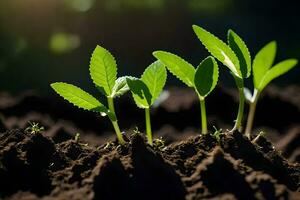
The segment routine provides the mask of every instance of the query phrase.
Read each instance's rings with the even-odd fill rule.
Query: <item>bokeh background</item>
[[[153,61],[152,52],[156,50],[167,50],[180,55],[196,66],[208,53],[197,39],[191,28],[192,24],[200,25],[224,40],[226,40],[226,32],[230,28],[236,31],[244,40],[247,44],[253,57],[262,46],[272,40],[276,40],[279,46],[277,60],[291,57],[300,58],[300,13],[297,1],[260,0],[108,0],[0,0],[0,90],[17,93],[30,89],[36,90],[42,94],[54,94],[48,85],[52,82],[59,81],[66,81],[80,86],[89,91],[94,90],[89,75],[88,69],[90,56],[97,43],[108,49],[115,55],[119,68],[119,75],[129,74],[138,76]],[[299,74],[300,66],[274,82],[279,85],[284,85],[292,83],[300,84]],[[221,73],[221,84],[229,86],[233,86],[233,81],[224,66],[225,73]],[[168,85],[182,85],[169,75]]]

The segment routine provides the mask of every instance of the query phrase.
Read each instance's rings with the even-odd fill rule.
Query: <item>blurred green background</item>
[[[66,81],[81,86],[88,90],[93,90],[88,70],[90,56],[97,43],[108,49],[115,55],[119,68],[119,75],[138,75],[153,61],[152,52],[156,50],[167,50],[180,55],[196,66],[208,53],[197,39],[191,28],[192,24],[200,25],[225,41],[227,29],[232,28],[245,40],[253,57],[258,50],[269,41],[274,40],[278,42],[278,52],[277,61],[285,58],[294,57],[300,59],[300,15],[297,1],[259,0],[0,0],[0,90],[15,93],[30,89],[34,89],[44,94],[52,94],[49,84],[56,81]],[[300,84],[299,74],[300,70],[299,66],[286,75],[276,80],[277,84],[282,85],[294,83]],[[226,73],[222,73],[221,80],[222,84],[230,86],[234,83],[227,70],[223,67]],[[170,76],[168,85],[182,85],[176,80]]]

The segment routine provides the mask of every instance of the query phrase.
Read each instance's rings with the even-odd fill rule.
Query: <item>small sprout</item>
[[[76,133],[74,139],[76,143],[78,143],[80,139],[80,133]]]
[[[222,129],[220,129],[218,130],[214,125],[213,127],[215,131],[212,135],[214,135],[212,136],[216,138],[219,143],[220,140],[220,136],[223,134]]]
[[[260,137],[264,136],[265,134],[266,136],[266,132],[262,131],[260,131],[258,135],[252,140],[252,143],[256,143]]]
[[[247,93],[249,100],[250,107],[247,122],[245,133],[250,140],[250,135],[252,131],[253,122],[257,103],[259,97],[264,88],[274,79],[284,74],[297,65],[298,62],[297,59],[289,59],[282,61],[278,63],[272,67],[276,54],[277,45],[275,41],[272,41],[262,48],[257,54],[254,59],[252,68],[253,74],[253,78],[254,90],[253,95]]]
[[[150,115],[150,108],[154,103],[159,96],[166,82],[167,74],[165,67],[160,61],[156,61],[146,68],[140,79],[134,78],[127,78],[127,83],[129,87],[136,105],[140,108],[145,109],[146,132],[148,142],[151,146],[153,144],[152,135]]]
[[[112,147],[114,145],[110,142],[107,142],[104,148],[104,149],[108,149]]]
[[[108,108],[90,94],[75,86],[70,84],[59,82],[51,84],[51,87],[61,96],[68,101],[74,105],[78,107],[89,111],[93,111],[98,113],[102,116],[108,116],[115,130],[118,140],[120,144],[124,144],[125,142],[119,127],[114,107],[114,98],[118,97],[126,93],[129,89],[126,82],[127,77],[123,77],[117,78],[117,65],[115,60],[111,53],[107,50],[102,47],[97,46],[94,51],[91,58],[90,65],[90,74],[93,81],[97,88],[101,93],[107,97],[108,104]]]
[[[139,127],[135,127],[133,131],[133,135],[137,135],[141,133],[138,128]]]
[[[30,127],[29,125],[25,130],[26,133],[35,134],[42,133],[40,132],[44,131],[44,127],[39,125],[39,123],[31,122],[29,122]]]
[[[205,134],[207,133],[207,122],[205,102],[205,98],[215,87],[217,83],[218,79],[218,67],[217,63],[213,57],[208,57],[202,61],[199,65],[196,70],[192,65],[183,59],[176,55],[168,52],[162,51],[157,51],[153,53],[156,58],[166,65],[169,71],[173,74],[184,83],[188,86],[194,88],[199,98],[200,102],[202,126],[202,133]]]
[[[218,38],[204,29],[198,26],[194,25],[193,26],[194,31],[201,42],[211,54],[218,60],[222,63],[229,68],[235,80],[237,86],[239,90],[239,100],[240,98],[239,105],[238,114],[236,118],[234,128],[230,131],[239,130],[241,133],[243,115],[244,113],[244,104],[245,100],[243,92],[244,83],[244,79],[249,77],[251,73],[251,59],[250,54],[246,45],[242,39],[234,32],[231,30],[228,31],[228,45]]]
[[[161,150],[165,147],[165,142],[161,136],[160,138],[156,139],[155,139],[153,143],[154,143],[154,146]]]

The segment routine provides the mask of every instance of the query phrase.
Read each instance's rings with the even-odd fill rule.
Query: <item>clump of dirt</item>
[[[24,133],[17,130],[9,131],[5,134],[1,135],[0,140],[0,164],[1,162],[0,175],[1,179],[0,184],[0,195],[5,196],[10,195],[20,190],[25,191],[29,191],[41,196],[49,194],[52,191],[53,187],[51,183],[51,176],[48,170],[47,170],[50,164],[51,158],[56,150],[53,142],[51,139],[44,137],[40,134],[32,135],[29,137]]]
[[[96,147],[90,146],[80,141],[71,139],[54,143],[51,138],[39,133],[30,134],[20,130],[12,130],[4,133],[0,136],[0,198],[11,199],[84,199],[90,200],[137,199],[176,199],[180,200],[205,199],[287,199],[297,196],[295,192],[300,190],[300,165],[296,163],[291,163],[282,157],[269,141],[263,137],[259,138],[254,144],[238,132],[230,133],[225,133],[218,139],[210,135],[193,136],[184,141],[165,146],[158,142],[152,147],[147,144],[144,137],[140,134],[135,133],[128,138],[126,145],[122,146],[115,141]]]
[[[261,137],[259,141],[255,145],[241,134],[237,132],[232,133],[234,134],[229,134],[221,138],[221,145],[225,152],[228,152],[233,158],[238,159],[242,159],[245,164],[255,170],[259,171],[263,171],[271,175],[279,181],[277,182],[287,185],[289,188],[294,190],[298,188],[300,179],[294,176],[293,168],[291,169],[289,168],[289,164],[276,150],[274,146],[264,138]],[[298,179],[295,183],[295,178]]]

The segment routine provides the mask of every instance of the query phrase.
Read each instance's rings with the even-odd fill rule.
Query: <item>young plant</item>
[[[198,95],[200,101],[202,128],[202,134],[207,134],[207,122],[205,102],[205,98],[215,87],[217,83],[218,79],[218,67],[217,63],[213,57],[208,57],[202,61],[199,65],[195,71],[195,69],[192,64],[189,63],[183,59],[178,56],[174,54],[162,51],[157,51],[153,53],[156,58],[166,65],[169,71],[184,83],[188,86],[194,88]]]
[[[249,139],[252,129],[255,112],[258,99],[263,89],[274,79],[287,72],[291,69],[296,66],[298,61],[295,59],[289,59],[282,61],[278,63],[272,67],[276,54],[277,45],[275,41],[272,41],[262,48],[257,54],[254,59],[252,68],[253,74],[253,78],[254,90],[253,95],[247,90],[245,90],[245,95],[250,105],[250,107],[245,133]]]
[[[93,111],[98,113],[102,116],[108,116],[113,126],[120,144],[124,144],[125,142],[123,138],[118,124],[116,115],[114,107],[114,98],[121,96],[129,90],[126,80],[126,76],[117,79],[117,65],[115,60],[111,53],[107,50],[100,46],[97,46],[94,51],[92,55],[89,68],[91,77],[98,90],[107,97],[108,104],[108,108],[90,94],[75,86],[67,83],[59,82],[51,84],[51,87],[61,96],[68,101],[74,105],[78,107],[89,111]]]
[[[200,41],[213,56],[222,63],[229,68],[234,78],[239,91],[239,105],[238,114],[236,118],[234,128],[230,131],[239,130],[241,133],[242,126],[242,122],[244,111],[244,106],[245,100],[243,92],[244,84],[244,79],[249,77],[251,73],[251,59],[250,54],[246,45],[240,37],[236,33],[231,30],[228,31],[228,45],[218,38],[204,29],[198,26],[193,25],[193,29]]]
[[[159,96],[166,82],[167,74],[165,67],[161,62],[157,61],[146,68],[140,79],[136,78],[127,78],[127,84],[129,87],[136,105],[140,108],[145,109],[146,132],[147,137],[149,145],[153,145],[153,144],[150,115],[150,108],[154,103]]]
[[[26,133],[35,134],[41,133],[41,132],[45,130],[44,127],[39,125],[39,123],[33,122],[29,122],[28,121],[29,125],[25,130]]]

